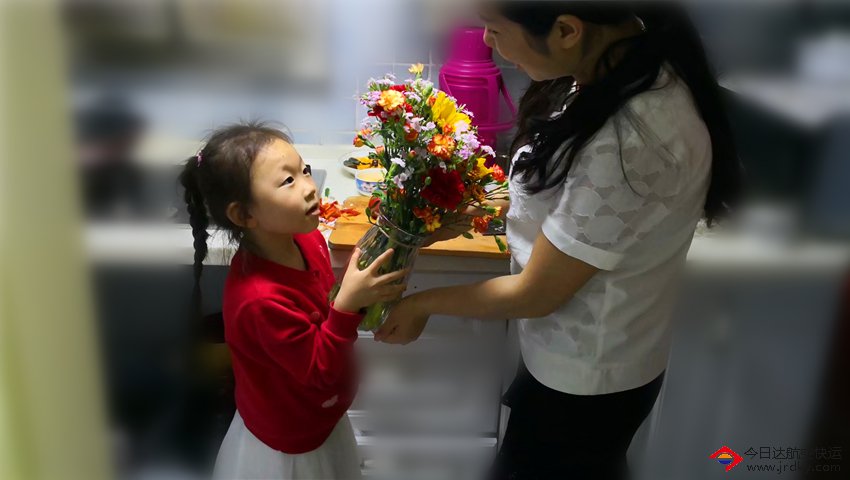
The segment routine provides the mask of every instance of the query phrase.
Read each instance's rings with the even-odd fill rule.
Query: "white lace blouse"
[[[710,176],[711,146],[708,131],[699,115],[686,84],[664,69],[654,89],[633,97],[619,113],[612,117],[580,153],[564,185],[532,195],[525,192],[520,181],[511,178],[510,191],[511,207],[507,216],[507,237],[512,256],[512,273],[520,273],[528,262],[535,239],[541,233],[562,252],[601,269],[573,298],[546,317],[519,320],[519,336],[523,358],[530,372],[542,383],[561,392],[584,395],[612,393],[638,387],[651,381],[666,368],[670,344],[671,318],[676,282],[704,206]]]

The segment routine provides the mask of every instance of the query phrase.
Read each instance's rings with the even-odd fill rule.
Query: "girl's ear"
[[[252,228],[256,226],[256,219],[254,219],[243,205],[237,202],[231,202],[227,207],[225,212],[228,219],[235,225],[241,228],[248,229]]]
[[[570,49],[576,46],[584,33],[584,21],[573,15],[560,15],[556,20],[550,37],[550,41],[554,42],[555,46],[564,49]]]

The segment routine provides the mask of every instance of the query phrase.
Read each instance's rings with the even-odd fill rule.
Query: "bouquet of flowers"
[[[491,148],[480,144],[475,127],[471,125],[472,114],[457,104],[456,100],[421,77],[423,65],[417,64],[409,68],[414,77],[398,84],[392,75],[369,81],[368,92],[362,95],[360,102],[368,108],[368,116],[354,140],[354,146],[371,148],[368,156],[386,171],[383,182],[370,199],[366,214],[374,225],[358,244],[361,251],[359,267],[364,268],[387,249],[394,248],[393,258],[382,267],[388,272],[410,267],[427,236],[440,228],[466,227],[463,235],[470,238],[469,227],[481,233],[485,232],[491,223],[500,225],[499,208],[488,206],[488,200],[507,198],[507,185],[505,174],[498,165],[487,166],[487,157],[495,157]],[[361,329],[375,330],[385,319],[391,305],[379,304],[367,310]],[[478,207],[484,216],[472,216],[463,214],[470,207]],[[498,237],[493,236],[500,250],[505,251],[506,247]]]

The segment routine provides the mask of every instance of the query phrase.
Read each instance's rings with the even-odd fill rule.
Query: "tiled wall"
[[[278,92],[256,94],[234,85],[214,89],[201,85],[176,88],[165,82],[156,87],[136,89],[136,105],[143,110],[153,131],[173,137],[199,138],[217,126],[246,118],[257,118],[283,123],[291,130],[297,143],[326,144],[349,144],[366,113],[356,99],[370,77],[379,77],[390,72],[404,79],[411,63],[420,62],[426,65],[424,76],[437,83],[438,73],[445,55],[443,45],[446,34],[437,34],[429,29],[425,20],[427,2],[408,0],[325,0],[329,3],[327,23],[318,28],[326,28],[330,39],[328,51],[328,84],[318,92],[310,94],[283,88]],[[494,55],[515,100],[519,98],[528,81],[524,74]]]

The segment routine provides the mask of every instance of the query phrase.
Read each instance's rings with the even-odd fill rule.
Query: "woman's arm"
[[[386,322],[375,334],[376,340],[392,343],[406,344],[418,338],[431,315],[437,314],[484,319],[534,318],[548,315],[565,303],[598,271],[596,267],[565,254],[557,248],[541,233],[536,239],[528,265],[520,274],[504,276],[473,284],[436,288],[407,297],[394,308]]]

